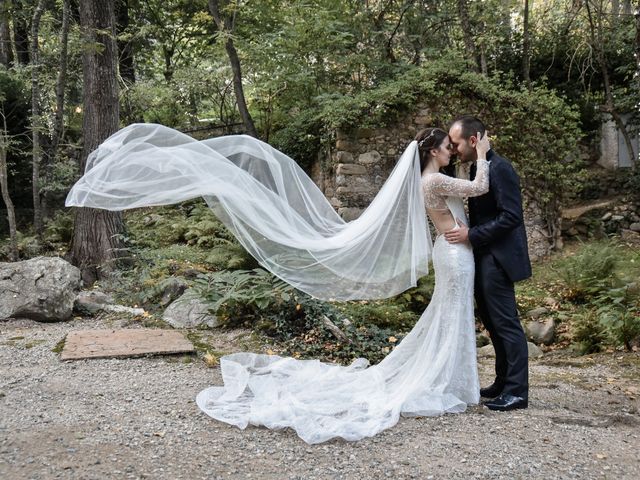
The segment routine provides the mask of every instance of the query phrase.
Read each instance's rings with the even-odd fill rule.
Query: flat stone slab
[[[86,330],[72,331],[67,335],[61,355],[61,360],[71,360],[91,358],[122,357],[131,357],[150,354],[163,354],[190,353],[195,351],[193,344],[185,338],[183,334],[174,330],[154,329],[98,329],[96,330]]]

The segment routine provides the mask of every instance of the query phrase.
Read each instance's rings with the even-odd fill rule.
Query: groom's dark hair
[[[467,139],[472,136],[476,136],[479,131],[483,136],[486,130],[485,126],[481,120],[474,116],[470,115],[461,115],[454,119],[453,125],[460,124],[463,138]]]

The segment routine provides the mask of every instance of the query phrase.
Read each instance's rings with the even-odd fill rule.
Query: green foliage
[[[404,305],[395,303],[392,301],[381,302],[369,301],[365,301],[357,303],[348,303],[338,306],[340,310],[349,320],[358,325],[374,325],[383,329],[389,329],[395,331],[406,331],[411,329],[416,322],[418,317],[416,313],[410,310],[406,310]],[[423,303],[423,309],[427,306]]]
[[[29,233],[26,234],[18,231],[16,236],[17,238],[17,245],[19,257],[23,259],[30,259],[43,253],[44,249],[36,236]],[[0,258],[7,260],[10,258],[10,245],[8,239],[6,242],[0,243]]]
[[[597,309],[600,324],[604,327],[615,343],[624,345],[626,349],[630,351],[632,349],[631,342],[635,339],[640,337],[640,289],[637,283],[633,282],[616,288],[612,288],[599,294],[593,302]]]
[[[72,240],[74,217],[72,210],[63,210],[56,212],[54,217],[46,221],[44,228],[44,238],[47,243],[60,245],[60,248],[64,248]]]
[[[278,279],[263,269],[256,269],[249,271],[244,270],[228,271],[223,271],[210,275],[202,275],[196,279],[194,287],[202,298],[206,299],[210,306],[210,310],[214,313],[224,322],[228,321],[232,316],[242,312],[241,318],[258,316],[260,311],[266,310],[282,303],[290,301],[293,287]]]
[[[598,351],[608,344],[623,345],[630,351],[632,341],[640,336],[640,289],[636,281],[640,276],[640,257],[637,253],[624,255],[623,248],[612,241],[592,243],[581,248],[579,252],[560,263],[558,273],[565,283],[565,299],[582,306],[582,313],[578,315],[574,327],[574,338],[580,351],[587,353]]]
[[[602,350],[608,339],[605,327],[600,323],[597,313],[593,310],[587,310],[581,315],[577,316],[574,322],[573,337],[576,350],[581,354],[585,354],[596,353]]]
[[[565,296],[568,300],[578,303],[586,302],[613,287],[616,280],[614,275],[619,259],[619,248],[612,242],[597,242],[586,245],[576,254],[563,261],[558,268],[559,275],[564,280],[566,289]]]
[[[249,271],[223,271],[197,277],[194,287],[199,295],[209,303],[211,311],[227,326],[251,326],[281,342],[285,349],[285,353],[297,357],[314,357],[332,361],[349,362],[359,357],[366,357],[372,362],[379,362],[399,340],[397,325],[402,323],[402,330],[409,329],[415,322],[415,315],[411,312],[402,312],[398,306],[388,305],[384,307],[378,306],[373,308],[336,305],[314,299],[260,269]],[[348,340],[338,339],[326,325],[327,319],[342,330]],[[400,315],[401,319],[392,319],[394,314]],[[386,308],[384,315],[377,309]],[[393,330],[384,327],[393,324]],[[351,319],[344,318],[351,315]]]

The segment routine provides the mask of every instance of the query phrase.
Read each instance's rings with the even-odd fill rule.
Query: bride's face
[[[451,158],[451,151],[452,145],[450,141],[447,135],[438,148],[431,149],[432,161],[436,163],[438,169],[449,165]]]

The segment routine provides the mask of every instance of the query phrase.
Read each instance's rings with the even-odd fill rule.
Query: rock
[[[188,287],[188,284],[184,280],[180,278],[173,277],[165,282],[165,283],[159,303],[162,306],[166,306],[182,295]]]
[[[537,358],[543,356],[543,351],[538,347],[534,344],[530,342],[527,343],[528,349],[528,357],[531,358]]]
[[[640,223],[633,222],[629,227],[629,230],[636,232],[640,232]]]
[[[113,303],[114,301],[112,297],[102,292],[95,290],[86,290],[78,293],[74,302],[74,309],[82,313],[94,314],[103,309],[104,305]]]
[[[144,309],[140,308],[134,308],[121,305],[113,305],[113,298],[99,291],[82,291],[77,296],[74,303],[74,309],[81,314],[88,314],[92,315],[100,311],[131,314],[131,315],[138,316],[144,314]]]
[[[102,306],[102,310],[110,312],[120,313],[124,313],[132,315],[137,316],[143,315],[145,312],[143,308],[139,308],[129,307],[121,305],[114,305],[106,304]]]
[[[620,215],[612,215],[611,220],[614,221],[620,221],[624,220],[624,216]]]
[[[346,139],[338,139],[336,143],[336,148],[339,150],[345,150],[350,151],[355,149],[357,147],[352,142]]]
[[[26,261],[7,263],[0,263],[0,319],[13,318],[28,318],[40,321],[55,321],[66,320],[71,316],[76,295],[81,285],[80,270],[59,257],[38,257]]]
[[[378,151],[373,150],[359,155],[358,159],[358,163],[363,164],[372,164],[380,162],[381,158],[381,156]]]
[[[532,318],[538,318],[543,315],[548,313],[549,311],[547,307],[538,307],[527,312],[525,316]]]
[[[163,315],[163,320],[170,324],[175,328],[191,328],[205,325],[212,328],[218,326],[219,322],[216,316],[211,314],[208,310],[208,305],[199,297],[194,292],[188,291],[168,306]]]
[[[338,209],[338,213],[344,220],[348,222],[357,219],[362,213],[363,209],[350,207],[344,207]]]
[[[346,164],[350,164],[354,163],[354,159],[353,155],[349,152],[345,151],[341,151],[337,152],[336,157],[338,163]]]
[[[477,349],[477,355],[480,357],[488,357],[495,356],[495,352],[493,346],[490,344]]]
[[[552,344],[555,336],[555,320],[551,318],[543,322],[541,321],[537,321],[527,322],[525,325],[525,331],[529,340],[536,344],[541,344],[548,345]]]
[[[373,195],[375,194],[373,190],[370,186],[364,185],[355,185],[353,186],[339,186],[336,190],[337,194],[341,196],[358,195]]]
[[[640,244],[640,232],[636,232],[631,230],[626,229],[622,229],[620,233],[621,237],[620,237],[622,241],[623,241],[636,244]]]
[[[338,164],[336,174],[339,175],[364,175],[368,172],[365,166],[356,164]]]
[[[611,212],[608,212],[602,216],[601,220],[603,221],[607,221],[611,219],[613,215]]]

